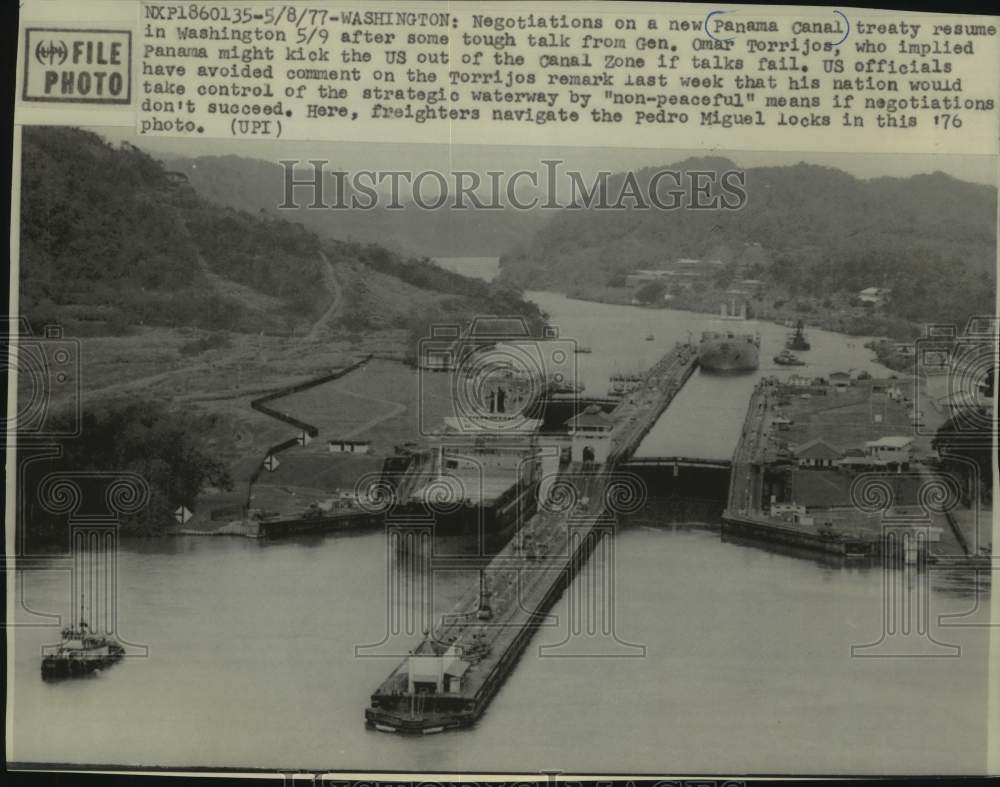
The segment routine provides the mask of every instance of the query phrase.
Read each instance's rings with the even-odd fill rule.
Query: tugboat
[[[787,366],[800,366],[805,365],[805,362],[800,359],[793,353],[786,348],[773,358],[775,364]]]
[[[81,597],[81,617],[78,625],[66,627],[62,631],[62,640],[55,652],[44,656],[41,665],[41,674],[44,679],[85,675],[105,667],[121,659],[126,652],[122,646],[107,637],[93,633],[83,618],[83,603]]]
[[[786,339],[786,349],[798,351],[808,351],[811,347],[804,334],[803,329],[803,322],[800,318],[797,323],[794,332]]]

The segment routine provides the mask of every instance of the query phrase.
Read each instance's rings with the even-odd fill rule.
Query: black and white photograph
[[[8,462],[8,543],[16,580],[8,605],[8,762],[26,767],[515,774],[985,774],[990,765],[989,691],[996,413],[997,163],[995,156],[618,147],[506,145],[502,134],[480,146],[146,136],[127,126],[17,126],[11,367],[17,370],[13,465]]]

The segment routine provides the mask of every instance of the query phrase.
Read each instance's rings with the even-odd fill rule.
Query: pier
[[[616,486],[614,471],[629,457],[696,368],[696,348],[690,344],[678,344],[649,370],[640,385],[620,402],[610,415],[613,424],[607,461],[603,465],[572,463],[561,471],[537,513],[521,525],[510,541],[480,569],[480,581],[439,624],[428,629],[423,638],[372,694],[365,714],[366,724],[384,732],[426,734],[468,726],[476,722],[513,668],[533,634],[599,542],[608,535],[614,521]]]
[[[855,559],[882,558],[891,562],[925,563],[966,553],[953,543],[947,510],[938,511],[926,505],[922,489],[930,485],[948,498],[948,479],[927,471],[911,448],[896,448],[911,445],[903,402],[893,394],[895,380],[865,380],[840,388],[816,383],[806,392],[774,379],[763,379],[756,386],[750,398],[742,431],[733,455],[728,493],[722,520],[723,536],[767,542]],[[887,445],[894,453],[877,453],[871,449]]]
[[[770,505],[765,511],[766,474],[770,470],[780,471],[790,465],[788,456],[781,453],[776,431],[778,386],[774,380],[762,380],[755,387],[749,401],[743,428],[732,458],[730,480],[726,506],[722,519],[723,534],[736,536],[847,557],[873,557],[881,554],[881,541],[878,531],[856,526],[845,527],[843,522],[836,528],[830,520],[817,524],[811,516],[777,516]],[[845,509],[850,507],[850,498],[846,495],[840,502]]]

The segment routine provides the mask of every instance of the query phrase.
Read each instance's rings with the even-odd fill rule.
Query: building
[[[836,462],[837,466],[846,469],[853,469],[858,470],[868,468],[869,462],[863,450],[859,448],[849,448],[844,451],[843,456]]]
[[[637,287],[653,281],[669,281],[675,275],[673,271],[668,270],[650,269],[638,269],[626,275],[626,287]]]
[[[888,289],[876,287],[868,287],[859,292],[857,297],[863,303],[875,305],[882,305],[885,301],[889,293]]]
[[[822,468],[833,467],[842,456],[843,452],[822,438],[816,438],[794,448],[793,452],[799,467],[804,468]]]
[[[794,502],[772,502],[770,508],[770,514],[775,517],[788,521],[800,524],[810,525],[814,524],[814,518],[808,515],[806,507]]]
[[[679,287],[686,289],[690,288],[697,281],[702,277],[703,271],[703,266],[701,260],[688,258],[681,258],[672,263],[671,267],[674,274],[674,280]]]
[[[912,460],[913,444],[913,438],[908,436],[886,436],[873,441],[865,442],[865,456],[870,466],[883,467],[890,467],[894,466],[900,469],[906,469]]]
[[[596,464],[600,465],[606,462],[610,447],[610,438],[614,420],[596,404],[592,404],[583,411],[565,422],[570,440],[568,461]]]
[[[785,431],[793,424],[793,420],[781,415],[771,418],[771,424],[777,427],[778,431]]]
[[[851,386],[852,382],[849,372],[836,371],[829,374],[829,383],[834,389],[840,391],[845,390]]]
[[[445,652],[439,655],[423,654],[409,656],[407,669],[408,679],[408,694],[460,694],[464,675],[470,666],[470,662],[463,660],[461,650],[452,644]]]
[[[355,453],[366,454],[370,452],[371,445],[369,441],[345,440],[330,440],[328,443],[328,449],[330,453]]]

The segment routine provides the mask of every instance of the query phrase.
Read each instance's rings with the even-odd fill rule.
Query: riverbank
[[[851,336],[883,336],[896,341],[911,341],[919,335],[919,326],[889,315],[876,308],[853,305],[843,296],[820,298],[777,294],[771,295],[759,292],[735,296],[737,303],[747,300],[751,318],[785,326],[794,325],[800,318],[806,326]],[[704,314],[718,314],[722,305],[731,303],[735,295],[724,289],[712,288],[684,291],[674,294],[670,300],[661,304],[645,304],[635,302],[636,289],[625,287],[605,287],[573,290],[566,294],[570,299],[647,309],[667,308]]]

